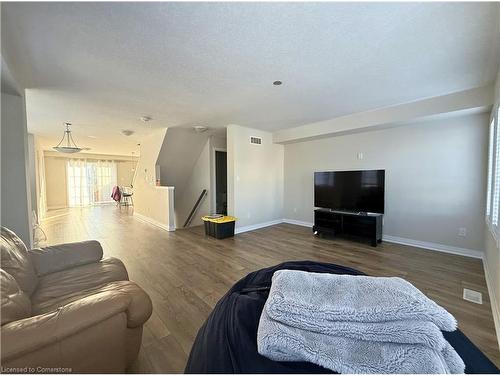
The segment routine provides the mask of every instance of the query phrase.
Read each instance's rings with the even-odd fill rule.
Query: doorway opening
[[[227,151],[221,151],[215,150],[215,183],[216,209],[216,213],[220,214],[227,215]]]

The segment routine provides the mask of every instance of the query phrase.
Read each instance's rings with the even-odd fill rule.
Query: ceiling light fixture
[[[65,153],[77,153],[82,151],[83,150],[89,150],[89,148],[81,148],[77,146],[72,137],[70,128],[71,124],[72,123],[64,123],[64,124],[66,128],[64,132],[63,136],[61,140],[57,146],[56,146],[52,148],[58,152]]]
[[[282,81],[278,80],[277,80],[273,82],[273,85],[277,86],[282,85]]]
[[[193,126],[193,128],[197,133],[201,133],[207,131],[208,129],[208,127],[204,126],[196,125],[198,126]]]
[[[133,130],[125,129],[123,130],[121,130],[121,134],[125,136],[129,136],[135,133]]]

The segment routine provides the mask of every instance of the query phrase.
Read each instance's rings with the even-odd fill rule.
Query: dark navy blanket
[[[332,373],[331,371],[317,365],[305,362],[275,362],[258,354],[256,340],[258,324],[262,310],[268,296],[272,276],[275,271],[281,269],[292,269],[312,272],[359,275],[363,273],[351,268],[331,264],[307,261],[287,262],[251,273],[236,283],[218,303],[204,324],[200,329],[194,343],[185,369],[185,373]],[[445,337],[463,359],[466,365],[466,373],[500,373],[497,367],[460,331],[450,332],[443,332]]]

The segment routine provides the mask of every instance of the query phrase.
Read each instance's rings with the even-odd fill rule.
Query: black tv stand
[[[353,237],[364,239],[369,239],[372,246],[376,247],[382,240],[382,224],[383,214],[374,213],[358,212],[340,211],[322,208],[314,210],[314,220],[313,233],[318,234],[325,233],[335,235]]]

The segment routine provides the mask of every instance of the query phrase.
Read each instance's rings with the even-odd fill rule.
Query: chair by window
[[[132,206],[134,205],[133,200],[133,191],[132,187],[125,186],[121,186],[120,188],[122,197],[121,201],[121,205],[128,206]]]

